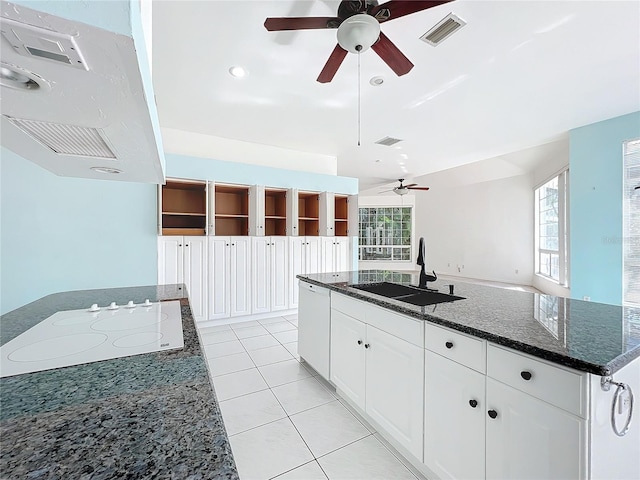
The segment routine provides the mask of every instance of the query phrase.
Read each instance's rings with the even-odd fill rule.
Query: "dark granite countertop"
[[[438,280],[430,283],[428,287],[449,294],[448,285],[453,284],[455,295],[466,298],[458,301],[420,307],[353,288],[353,285],[386,282],[417,286],[418,274],[376,270],[359,271],[321,274],[299,275],[300,279],[394,311],[441,325],[575,369],[599,375],[610,375],[640,356],[640,308],[624,307],[563,298],[554,296],[480,285],[457,280]]]
[[[142,479],[239,479],[215,394],[212,388],[183,284],[67,292],[50,295],[0,317],[0,344],[4,344],[58,311],[86,308],[93,303],[106,305],[113,301],[123,304],[130,300],[140,304],[147,298],[154,301],[180,300],[184,340],[184,349],[163,351],[8,377],[0,379],[0,477],[4,479]]]

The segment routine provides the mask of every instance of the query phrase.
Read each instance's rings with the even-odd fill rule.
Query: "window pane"
[[[412,207],[384,207],[378,208],[364,207],[359,209],[359,245],[366,247],[359,250],[359,260],[410,260],[411,250],[411,223]]]

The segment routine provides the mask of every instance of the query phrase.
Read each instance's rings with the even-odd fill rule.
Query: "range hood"
[[[1,145],[21,156],[60,176],[118,180],[151,183],[164,183],[164,158],[156,109],[151,88],[150,65],[146,61],[144,40],[129,36],[1,0],[1,61],[0,94],[2,105],[0,113]],[[120,8],[129,2],[112,2]],[[136,2],[130,8],[140,8]]]

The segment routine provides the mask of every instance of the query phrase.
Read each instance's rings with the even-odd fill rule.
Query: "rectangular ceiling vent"
[[[386,146],[391,146],[403,140],[387,136],[373,143]]]
[[[11,123],[36,140],[53,151],[57,154],[112,159],[117,158],[108,145],[102,132],[95,128],[61,124],[41,121],[21,119],[5,116]]]
[[[419,38],[432,46],[438,46],[442,41],[450,36],[464,26],[467,23],[452,13],[450,13],[427,32]]]

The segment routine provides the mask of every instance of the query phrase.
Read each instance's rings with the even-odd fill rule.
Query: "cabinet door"
[[[330,343],[331,347],[330,370],[330,380],[361,409],[365,410],[365,350],[364,346],[366,337],[365,324],[332,308],[331,315]]]
[[[184,282],[187,287],[191,307],[194,318],[197,321],[207,320],[207,239],[203,236],[190,237],[184,237],[183,258],[183,274]]]
[[[331,192],[322,192],[319,197],[319,236],[334,236],[335,208],[335,194]]]
[[[268,247],[270,251],[270,263],[269,267],[270,273],[270,307],[271,311],[276,311],[288,309],[288,243],[286,237],[270,237],[270,246]]]
[[[209,237],[209,251],[208,314],[210,319],[228,318],[230,315],[230,289],[231,285],[230,274],[230,250],[231,246],[229,237]]]
[[[495,412],[496,418],[486,417],[486,477],[493,479],[581,479],[586,477],[586,426],[584,420],[538,399],[487,377],[487,411]]]
[[[242,316],[251,314],[251,244],[250,237],[235,237],[230,237],[231,244],[230,249],[230,316]]]
[[[269,270],[270,260],[270,237],[252,237],[251,240],[252,245],[251,249],[252,267],[251,275],[252,291],[251,310],[253,314],[264,313],[270,311],[270,274]]]
[[[288,237],[289,244],[288,259],[289,272],[288,275],[288,284],[289,308],[292,309],[298,308],[299,286],[298,280],[295,276],[306,273],[304,261],[306,248],[305,241],[305,237]]]
[[[425,350],[425,392],[424,413],[425,417],[424,454],[424,464],[441,479],[482,479],[485,475],[485,420],[487,409],[485,403],[485,376],[480,373],[430,351]]]
[[[366,357],[366,402],[365,411],[398,442],[406,448],[417,458],[423,460],[423,420],[424,404],[423,400],[424,370],[424,350],[367,324],[366,329],[367,336],[365,345]]]
[[[249,236],[265,236],[265,188],[261,185],[255,185],[249,188],[249,205],[248,203],[249,227],[248,232]]]
[[[321,252],[320,259],[321,257],[320,273],[327,273],[334,272],[335,261],[334,250],[334,237],[320,237],[321,245]]]
[[[351,237],[335,237],[334,242],[334,259],[335,265],[334,270],[337,272],[346,271],[350,271],[350,249],[350,245]]]
[[[182,236],[162,236],[158,238],[158,285],[169,284],[183,283],[183,246],[184,240]]]
[[[305,273],[310,274],[321,272],[321,237],[305,237],[305,257],[304,261],[305,265]]]
[[[358,229],[359,221],[359,216],[358,195],[350,195],[347,200],[348,206],[348,223],[347,234],[352,237],[359,235]]]

